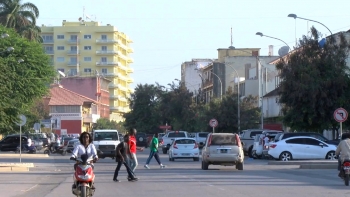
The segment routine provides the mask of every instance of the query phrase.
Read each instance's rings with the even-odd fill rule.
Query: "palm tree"
[[[19,33],[23,33],[21,35],[31,40],[38,40],[35,34],[39,35],[40,31],[37,30],[41,28],[36,27],[36,20],[39,15],[39,11],[37,7],[33,4],[28,2],[26,3],[22,3],[22,0],[0,0],[0,24],[1,24],[8,28],[13,28]]]
[[[41,43],[43,42],[43,40],[40,33],[41,33],[41,28],[37,26],[33,25],[26,25],[28,26],[21,27],[18,32],[21,36],[28,39],[32,41],[35,41]]]

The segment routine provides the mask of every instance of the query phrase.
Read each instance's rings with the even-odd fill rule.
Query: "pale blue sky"
[[[230,28],[233,27],[233,46],[240,48],[250,47],[261,48],[261,55],[268,55],[268,45],[274,45],[274,55],[278,55],[278,49],[284,44],[279,41],[264,37],[256,36],[255,33],[259,31],[267,35],[279,38],[287,42],[290,46],[294,46],[295,40],[295,26],[297,38],[307,33],[307,22],[299,19],[295,20],[286,16],[290,13],[294,13],[301,17],[312,19],[324,23],[333,33],[350,30],[350,14],[349,10],[350,0],[226,0],[100,0],[23,0],[23,2],[31,2],[37,5],[40,11],[40,16],[37,25],[44,25],[61,26],[62,20],[76,21],[83,16],[83,9],[85,5],[85,13],[91,15],[104,25],[109,24],[116,26],[118,30],[127,34],[135,42],[131,45],[135,52],[131,55],[135,62],[131,66],[136,70],[132,76],[135,82],[132,87],[140,83],[154,84],[156,81],[165,86],[176,78],[180,79],[181,63],[185,61],[189,61],[193,58],[217,58],[217,49],[230,46]],[[327,29],[316,23],[309,22],[309,28],[313,25],[324,34],[330,35]]]

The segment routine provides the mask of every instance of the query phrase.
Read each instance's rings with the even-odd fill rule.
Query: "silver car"
[[[237,170],[243,170],[244,166],[244,154],[242,144],[238,134],[226,133],[209,133],[206,142],[202,150],[202,170],[208,170],[209,165],[214,165],[231,166],[235,165]]]

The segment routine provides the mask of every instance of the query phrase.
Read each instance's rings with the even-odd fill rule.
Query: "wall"
[[[67,129],[67,134],[71,134],[78,133],[80,134],[82,131],[82,120],[61,120],[61,129]]]
[[[278,102],[278,98],[280,98],[276,95],[277,96],[265,97],[263,99],[263,108],[264,118],[278,117],[280,113],[281,107],[279,103]]]
[[[212,62],[212,60],[208,60],[202,59],[204,60],[199,59],[198,61],[196,60],[185,62],[181,65],[181,81],[184,82],[186,87],[189,91],[189,92],[198,93],[198,91],[201,87],[202,83],[202,79],[200,78],[199,74],[202,74],[200,70],[194,70],[198,68],[198,69],[202,68],[206,66],[210,63]]]
[[[243,48],[231,49],[225,48],[223,49],[218,49],[218,62],[224,63],[226,57],[237,56],[259,56],[260,50],[260,48]]]

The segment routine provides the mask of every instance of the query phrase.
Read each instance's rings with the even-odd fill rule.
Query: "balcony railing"
[[[70,39],[69,38],[68,43],[72,44],[76,44],[80,42],[79,41],[78,39]]]
[[[97,38],[96,43],[117,43],[118,41],[114,39],[98,39]]]
[[[133,83],[135,81],[131,78],[128,78],[127,81],[129,83]]]
[[[120,47],[127,50],[129,48],[124,44],[123,44],[121,40],[118,40],[118,43]]]
[[[46,50],[45,53],[48,54],[54,54],[54,51],[52,50]]]
[[[118,52],[114,50],[100,50],[95,52],[97,53],[95,54],[117,54]]]
[[[134,69],[132,68],[127,68],[127,72],[130,73],[134,73]]]
[[[131,48],[128,48],[127,51],[129,53],[133,53],[135,51]]]
[[[132,58],[128,57],[128,61],[127,59],[128,63],[133,63],[134,61]]]
[[[111,62],[96,62],[96,65],[105,65],[103,66],[110,65],[118,65],[118,62],[113,61]]]
[[[43,43],[46,44],[53,44],[54,42],[54,40],[43,40]]]
[[[79,53],[79,51],[77,50],[69,50],[67,51],[68,55],[78,55]]]
[[[77,62],[68,62],[68,64],[67,62],[68,66],[79,66],[79,63]]]

